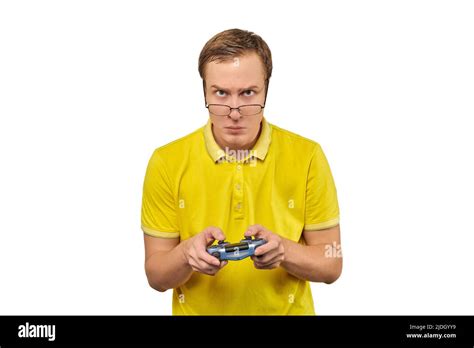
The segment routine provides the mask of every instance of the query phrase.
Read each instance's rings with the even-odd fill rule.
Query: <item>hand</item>
[[[213,276],[229,262],[227,261],[221,261],[207,252],[207,247],[215,240],[225,240],[225,237],[221,229],[212,226],[207,228],[193,237],[185,241],[183,252],[188,264],[191,266],[194,271]]]
[[[285,251],[282,237],[268,230],[264,227],[257,224],[249,227],[243,236],[253,236],[264,239],[268,242],[256,248],[255,253],[251,258],[254,262],[255,269],[273,269],[279,267],[285,257]]]

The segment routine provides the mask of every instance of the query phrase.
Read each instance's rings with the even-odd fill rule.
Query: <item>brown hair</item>
[[[268,89],[268,85],[272,72],[272,61],[271,52],[265,41],[258,35],[249,31],[238,29],[229,29],[215,35],[205,44],[200,54],[198,67],[199,73],[203,80],[203,84],[205,87],[205,67],[207,63],[214,61],[224,61],[242,55],[248,51],[254,51],[261,59],[264,66],[266,91]]]

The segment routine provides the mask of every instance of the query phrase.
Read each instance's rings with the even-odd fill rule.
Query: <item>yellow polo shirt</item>
[[[248,153],[225,151],[218,146],[213,137],[211,122],[190,134],[155,150],[148,164],[144,183],[141,218],[142,229],[146,234],[160,238],[178,238],[185,240],[199,233],[209,226],[216,226],[221,228],[229,242],[240,242],[248,226],[258,223],[287,239],[304,244],[302,230],[318,230],[335,226],[339,223],[339,210],[336,190],[328,162],[319,144],[269,123],[263,118],[260,135],[253,149]],[[281,267],[271,270],[256,270],[250,257],[240,261],[232,261],[214,276],[194,272],[189,280],[173,292],[173,315],[315,315],[311,290],[308,282],[292,276]]]

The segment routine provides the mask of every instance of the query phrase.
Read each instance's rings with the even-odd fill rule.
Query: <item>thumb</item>
[[[223,232],[220,228],[212,226],[211,226],[206,229],[206,235],[207,241],[208,243],[213,241],[216,240],[225,240],[225,236]]]
[[[249,226],[247,230],[244,234],[245,237],[252,236],[258,236],[259,232],[260,232],[263,230],[262,226],[257,224],[258,225],[253,225]]]

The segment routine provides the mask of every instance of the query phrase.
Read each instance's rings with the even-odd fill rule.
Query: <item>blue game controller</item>
[[[237,243],[232,244],[226,241],[218,241],[218,244],[211,246],[207,248],[207,252],[220,260],[241,260],[254,254],[257,247],[266,243],[267,242],[265,239],[257,238],[253,238],[249,236]]]

